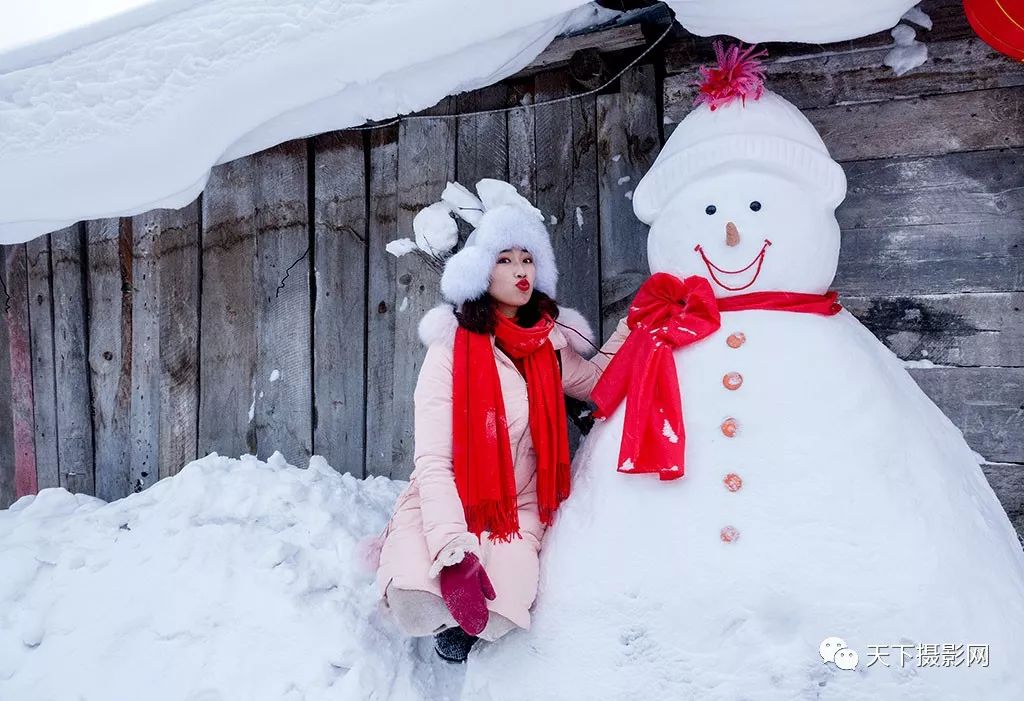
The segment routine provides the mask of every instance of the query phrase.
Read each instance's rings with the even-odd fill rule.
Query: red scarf
[[[694,275],[683,280],[669,273],[655,273],[641,286],[630,308],[627,323],[631,332],[594,388],[591,399],[598,406],[593,417],[606,420],[625,397],[626,409],[617,470],[629,473],[657,472],[663,481],[683,477],[685,437],[680,392],[673,351],[701,340],[721,328],[720,312],[756,309],[834,315],[842,309],[834,291],[823,295],[783,292],[757,292],[716,299],[708,279]]]
[[[453,466],[456,484],[464,509],[468,530],[480,536],[483,530],[489,531],[491,540],[509,541],[519,535],[518,509],[513,459],[498,371],[489,335],[470,332],[460,326],[455,334],[453,376]],[[554,326],[554,320],[546,314],[534,327],[524,328],[497,312],[495,340],[500,349],[523,367],[528,391],[530,432],[537,457],[537,490],[540,521],[548,526],[558,505],[569,495],[570,475],[567,424],[560,371],[556,354],[547,336]]]

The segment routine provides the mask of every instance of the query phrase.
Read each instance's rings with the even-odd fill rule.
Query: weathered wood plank
[[[1019,147],[1024,145],[1024,122],[1019,116],[1024,110],[1024,86],[927,96],[910,99],[808,109],[803,112],[820,134],[834,159],[842,161],[935,155],[957,152]],[[692,109],[678,103],[674,106],[666,105],[666,133]]]
[[[516,187],[523,196],[532,202],[536,201],[536,178],[535,127],[534,111],[531,106],[534,101],[533,80],[515,83],[509,89],[509,106],[516,106],[507,115],[507,133],[509,182]]]
[[[202,284],[200,336],[200,371],[199,456],[214,452],[234,457],[244,453],[256,454],[256,436],[253,415],[255,410],[256,316],[257,297],[254,279],[256,248],[254,186],[255,156],[249,156],[214,167],[202,198]]]
[[[366,450],[365,475],[391,476],[396,469],[393,451],[396,397],[393,393],[396,315],[393,309],[397,284],[397,260],[384,249],[387,243],[400,237],[398,227],[398,127],[391,127],[368,132],[369,170],[367,176],[369,181],[368,256],[367,361]],[[416,345],[407,352],[419,356],[420,348]],[[411,395],[404,400],[411,403]]]
[[[1024,67],[993,50],[976,37],[928,44],[929,57],[925,64],[899,77],[883,62],[891,47],[859,48],[843,53],[810,53],[799,55],[780,55],[765,61],[766,82],[769,88],[801,109],[870,102],[880,102],[930,95],[1019,86],[1024,85]],[[668,116],[677,122],[689,112],[697,92],[696,79],[699,60],[679,74],[667,77],[664,86],[664,100]]]
[[[156,483],[160,478],[175,474],[196,455],[199,343],[198,297],[199,293],[199,203],[194,202],[178,210],[156,210],[134,217],[132,221],[133,240],[132,273],[134,296],[132,307],[131,426],[131,490],[138,491]]]
[[[1024,221],[1019,217],[1008,216],[1004,219],[970,224],[944,224],[865,228],[844,231],[835,287],[845,294],[868,296],[881,295],[1011,291],[1024,289]]]
[[[931,224],[978,224],[994,222],[1019,221],[1024,217],[1024,158],[1012,149],[966,153],[955,153],[923,158],[896,158],[843,164],[849,181],[847,198],[837,211],[837,217],[843,229]]]
[[[60,485],[73,492],[95,494],[94,456],[92,434],[90,386],[88,367],[85,309],[86,289],[84,278],[83,230],[79,223],[51,234],[51,256],[53,283],[55,377],[58,394],[57,411],[57,425],[59,473]]]
[[[418,335],[418,324],[424,313],[441,301],[439,277],[419,256],[405,255],[396,260],[397,286],[393,288],[390,309],[395,318],[393,381],[392,478],[407,479],[413,468],[414,443],[413,436],[413,394],[424,354]],[[454,178],[457,142],[455,120],[438,118],[404,122],[399,126],[398,147],[397,231],[399,236],[411,235],[413,218],[420,209],[438,200],[446,183]],[[454,112],[454,102],[449,97],[430,110],[429,114],[442,115]]]
[[[34,418],[34,442],[36,458],[37,487],[41,489],[60,486],[57,438],[57,419],[54,350],[52,283],[50,256],[50,235],[45,235],[26,243],[28,274],[30,327],[31,339]]]
[[[34,428],[32,382],[27,257],[25,244],[6,247],[6,299],[3,303],[9,346],[9,372],[13,451],[13,465],[15,498],[38,492],[34,443]]]
[[[132,311],[133,291],[132,268],[132,228],[130,219],[101,219],[84,223],[89,247],[88,295],[89,305],[89,358],[93,419],[93,436],[96,460],[96,495],[109,502],[131,494],[131,467]]]
[[[291,464],[306,465],[312,453],[311,344],[311,269],[309,259],[310,245],[307,191],[307,146],[305,140],[294,140],[256,154],[257,304],[257,349],[255,383],[256,397],[255,419],[258,455],[264,459],[279,450]]]
[[[643,46],[647,43],[640,25],[626,25],[573,36],[556,38],[527,66],[513,77],[517,78],[567,65],[574,53],[582,50],[595,49],[607,53]]]
[[[535,109],[535,122],[537,173],[537,207],[549,217],[548,224],[560,273],[558,300],[561,305],[574,307],[595,325],[600,316],[599,224],[598,217],[596,100],[590,96],[569,101],[540,106]],[[565,73],[549,73],[539,74],[536,79],[536,102],[570,94],[568,79]]]
[[[620,94],[598,96],[597,100],[598,122],[598,170],[600,218],[601,329],[597,332],[602,342],[610,336],[620,318],[626,315],[629,304],[643,280],[649,276],[646,251],[647,227],[633,215],[631,200],[633,189],[649,168],[660,147],[655,74],[653,66],[639,66],[629,70],[622,78]]]
[[[1024,536],[1024,465],[1008,463],[1001,464],[982,464],[982,470],[1007,513],[1010,520],[1019,535]]]
[[[324,456],[336,470],[365,477],[366,393],[367,222],[366,177],[364,159],[364,134],[360,132],[336,132],[320,136],[313,140],[315,184],[314,224],[315,236],[314,360],[313,365],[314,398],[313,453]]]
[[[197,457],[196,451],[199,392],[199,216],[200,206],[197,200],[178,210],[159,210],[150,214],[156,231],[155,243],[159,297],[158,325],[159,351],[157,355],[159,375],[159,397],[155,405],[159,418],[157,479],[175,474]]]
[[[1024,368],[938,368],[911,368],[909,372],[921,387],[952,421],[962,430],[969,446],[988,460],[996,462],[1024,462],[1024,443],[1019,439],[1024,433]]]
[[[505,112],[492,113],[458,118],[457,124],[456,177],[461,184],[472,190],[481,178],[508,179],[508,138]],[[505,108],[508,97],[508,88],[501,83],[460,95],[456,99],[458,112],[463,113],[501,108]]]
[[[872,297],[841,296],[842,303],[897,355],[905,360],[926,360],[940,365],[1024,367],[1024,292]]]
[[[0,509],[6,508],[17,499],[16,492],[14,422],[12,409],[13,399],[10,347],[9,325],[7,321],[9,310],[14,303],[7,285],[7,259],[10,254],[8,246],[0,246],[0,304]]]

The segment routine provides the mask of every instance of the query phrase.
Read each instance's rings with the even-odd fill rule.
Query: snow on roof
[[[156,208],[179,208],[194,200],[205,186],[212,166],[291,140],[431,107],[444,96],[492,84],[528,65],[562,30],[577,25],[586,0],[518,0],[514,3],[474,0],[338,0],[331,3],[293,0],[141,0],[98,0],[55,33],[44,28],[36,15],[21,13],[18,35],[8,27],[0,37],[0,243],[22,242],[81,220],[137,214]]]

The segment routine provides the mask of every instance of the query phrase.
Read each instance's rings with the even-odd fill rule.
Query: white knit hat
[[[756,93],[713,105],[705,102],[692,110],[675,129],[648,172],[637,185],[633,198],[634,213],[645,223],[652,223],[668,202],[685,186],[723,164],[741,162],[782,171],[803,181],[811,194],[815,192],[822,202],[834,208],[846,197],[846,178],[842,167],[831,159],[827,148],[812,124],[796,107],[781,97],[757,85]]]
[[[441,279],[441,292],[447,300],[457,305],[481,297],[489,289],[491,273],[499,252],[516,247],[528,250],[532,255],[536,270],[535,288],[551,297],[555,298],[558,274],[550,236],[543,222],[543,214],[518,193],[513,186],[500,180],[483,179],[476,185],[479,200],[457,183],[450,183],[441,198],[449,203],[457,214],[476,226],[463,248],[447,260]]]

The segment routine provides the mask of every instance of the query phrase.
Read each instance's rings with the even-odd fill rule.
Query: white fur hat
[[[483,214],[474,218],[476,226],[462,249],[447,260],[441,279],[441,292],[447,300],[457,305],[478,298],[486,292],[490,285],[490,277],[499,252],[515,247],[526,249],[532,254],[536,270],[535,288],[555,299],[558,274],[550,236],[543,222],[543,215],[506,183],[484,179],[476,187],[481,196]],[[468,194],[463,187],[459,194],[464,197]]]

